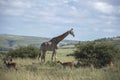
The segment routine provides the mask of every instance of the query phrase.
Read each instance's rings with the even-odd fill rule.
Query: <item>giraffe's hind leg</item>
[[[42,51],[41,60],[41,62],[45,62],[46,51]]]
[[[38,56],[38,61],[41,56],[41,53],[39,53]]]

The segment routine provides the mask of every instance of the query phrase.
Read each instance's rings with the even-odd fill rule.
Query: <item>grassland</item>
[[[1,59],[0,62],[0,80],[120,80],[120,62],[118,61],[116,62],[114,67],[110,68],[112,67],[106,67],[99,69],[91,69],[90,67],[86,67],[85,69],[85,67],[73,68],[72,70],[68,68],[67,69],[63,69],[61,65],[59,64],[54,65],[50,60],[51,58],[51,52],[48,52],[46,58],[46,63],[42,64],[37,60],[39,59],[14,59],[13,61],[17,63],[17,67],[18,69],[17,71],[13,70],[10,70],[6,68]],[[66,61],[74,61],[76,60],[72,57],[68,57],[65,55],[71,53],[75,50],[73,49],[61,49],[57,50],[57,58],[58,56],[57,60]]]

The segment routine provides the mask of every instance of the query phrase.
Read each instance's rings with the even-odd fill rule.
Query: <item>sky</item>
[[[29,36],[46,37],[51,38],[60,35],[69,30],[72,28],[74,29],[73,32],[74,30],[75,37],[73,37],[70,35],[69,35],[64,39],[74,40],[85,41],[98,39],[106,37],[113,37],[120,36],[120,0],[0,0],[0,34],[9,34],[18,35]]]

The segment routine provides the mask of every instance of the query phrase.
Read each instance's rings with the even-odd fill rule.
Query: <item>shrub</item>
[[[0,59],[2,59],[6,57],[7,53],[6,51],[0,51]]]
[[[80,43],[76,44],[76,51],[74,53],[75,60],[76,58],[77,60],[82,62],[86,64],[86,63],[89,64],[94,64],[94,66],[100,67],[105,66],[111,61],[113,61],[116,57],[116,55],[120,52],[118,47],[117,46],[107,42],[88,42],[84,43]]]
[[[10,56],[16,58],[18,57],[23,58],[35,58],[39,55],[37,54],[41,54],[40,53],[39,49],[31,45],[27,46],[20,46],[15,48],[17,49],[12,49],[8,51],[8,55],[6,56]]]

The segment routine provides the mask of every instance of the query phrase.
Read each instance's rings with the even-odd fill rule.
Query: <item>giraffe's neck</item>
[[[53,43],[53,40],[55,44],[56,42],[56,45],[66,37],[69,33],[68,31],[64,33],[63,34],[53,38],[49,41],[52,41]]]

